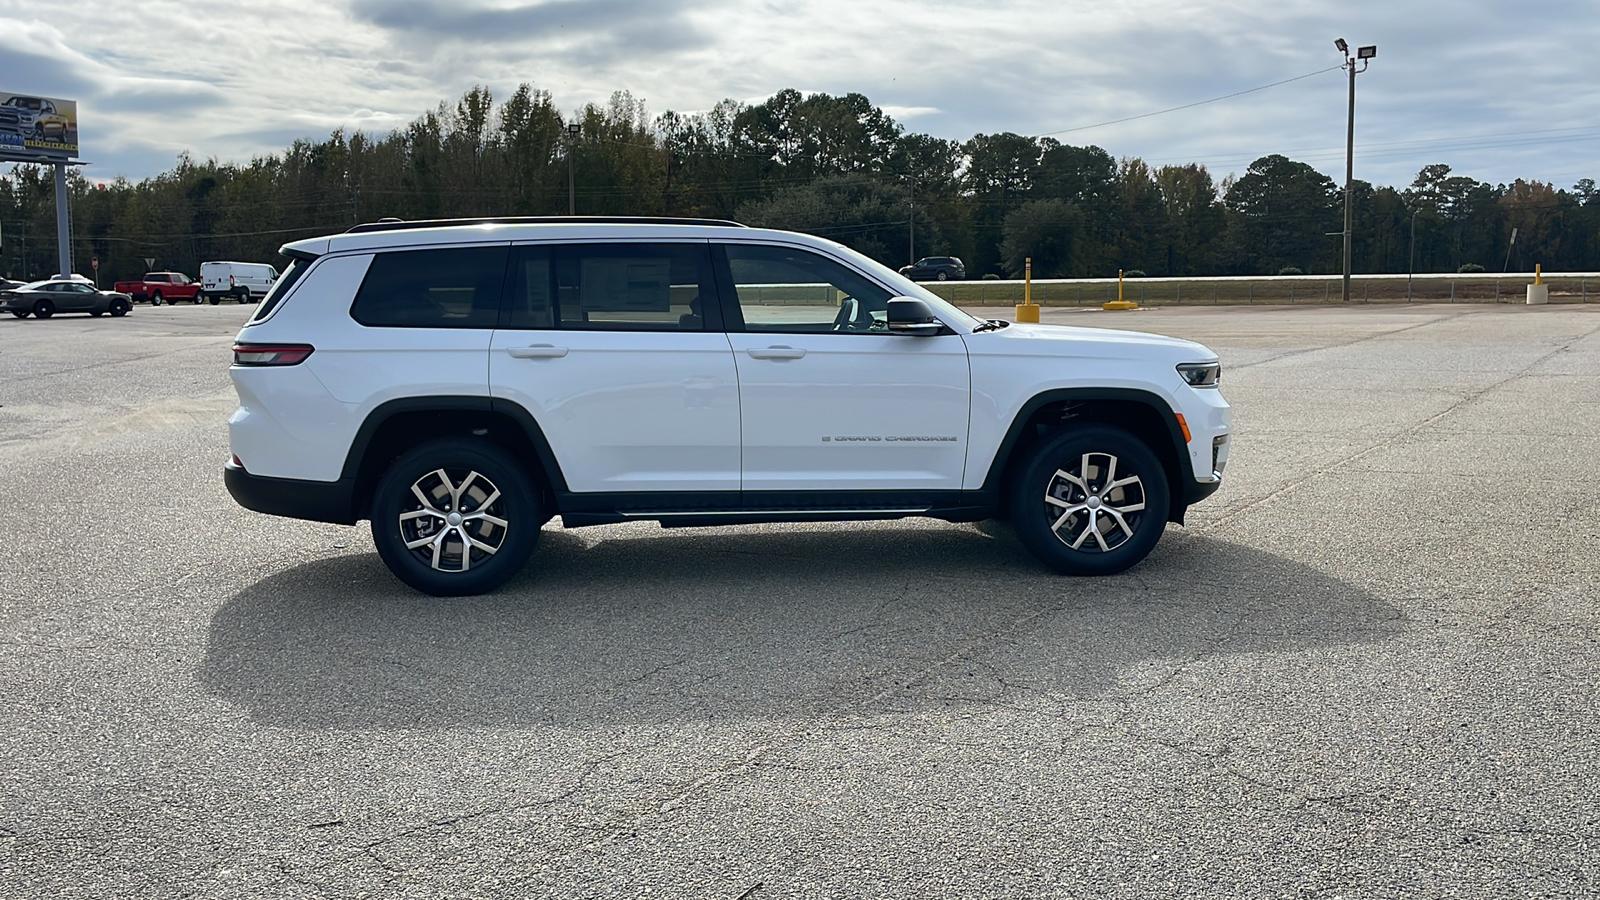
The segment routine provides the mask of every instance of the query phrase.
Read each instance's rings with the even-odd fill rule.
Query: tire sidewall
[[[404,453],[391,464],[376,486],[371,507],[371,532],[379,555],[398,579],[417,590],[436,596],[460,596],[486,593],[520,572],[536,546],[545,518],[529,474],[510,452],[488,441],[465,438],[445,438],[424,443]],[[403,506],[412,499],[411,486],[426,474],[438,468],[466,468],[480,472],[500,490],[508,525],[506,541],[492,558],[463,573],[440,572],[415,557],[405,548],[398,521]]]
[[[1165,528],[1171,498],[1166,471],[1153,451],[1142,441],[1125,430],[1107,425],[1086,425],[1066,430],[1043,441],[1031,454],[1010,487],[1009,505],[1010,519],[1020,541],[1042,561],[1058,571],[1072,575],[1109,575],[1124,571],[1144,559],[1160,539]],[[1051,521],[1043,510],[1043,498],[1057,468],[1067,468],[1079,461],[1084,453],[1111,453],[1119,458],[1119,466],[1130,466],[1143,482],[1146,506],[1130,540],[1109,552],[1087,552],[1069,547],[1050,530]]]

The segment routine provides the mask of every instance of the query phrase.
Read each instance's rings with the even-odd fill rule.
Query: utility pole
[[[913,175],[909,180],[910,190],[910,216],[908,222],[908,250],[909,254],[908,265],[914,265],[916,261],[915,244],[915,179]]]
[[[1347,132],[1347,156],[1343,237],[1343,262],[1342,301],[1348,304],[1351,298],[1350,283],[1351,279],[1352,227],[1353,156],[1354,119],[1356,87],[1356,75],[1366,70],[1377,49],[1375,45],[1359,47],[1355,60],[1350,57],[1348,45],[1343,38],[1337,38],[1334,45],[1346,58],[1343,66],[1349,73]]]
[[[569,138],[567,150],[569,174],[569,216],[575,216],[575,183],[573,154],[576,142],[581,134],[581,125],[577,123],[570,123],[567,128]]]
[[[1412,214],[1410,226],[1410,249],[1408,263],[1407,297],[1408,303],[1412,298],[1412,281],[1414,270],[1415,246],[1415,236],[1416,216],[1421,211],[1420,207]]]

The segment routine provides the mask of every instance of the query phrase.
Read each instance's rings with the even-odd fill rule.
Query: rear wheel
[[[49,319],[54,313],[55,309],[53,304],[50,300],[40,299],[34,305],[32,311],[35,316],[40,319]]]
[[[241,288],[235,292],[235,298],[240,305],[243,305],[249,302],[250,294],[248,288]]]
[[[941,271],[937,273],[936,278],[939,281],[946,281],[949,277],[947,272]]]
[[[1010,513],[1018,538],[1042,561],[1061,572],[1074,575],[1110,575],[1139,563],[1153,549],[1165,529],[1170,493],[1165,471],[1150,448],[1127,431],[1107,425],[1089,425],[1066,431],[1045,441],[1035,450],[1011,486]]]
[[[163,296],[160,291],[152,292],[151,299],[151,304],[154,306],[160,306],[163,302]]]
[[[28,311],[22,310],[12,310],[11,312],[13,316],[20,319],[25,318],[29,315]]]
[[[474,595],[494,589],[521,570],[537,543],[545,515],[528,473],[508,451],[487,441],[458,438],[432,440],[405,453],[388,468],[376,487],[371,512],[371,531],[380,556],[399,579],[419,591],[438,596]]]
[[[130,311],[131,305],[128,301],[119,298],[111,301],[109,305],[109,312],[114,317],[120,317],[124,316]]]

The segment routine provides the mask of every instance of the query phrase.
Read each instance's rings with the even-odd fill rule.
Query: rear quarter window
[[[498,246],[381,252],[375,256],[352,305],[351,315],[357,322],[370,327],[493,328],[497,323],[509,248]]]

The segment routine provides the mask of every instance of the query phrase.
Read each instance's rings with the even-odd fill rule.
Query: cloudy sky
[[[171,168],[179,152],[241,163],[303,137],[321,139],[337,128],[384,133],[479,84],[503,99],[523,81],[548,91],[567,112],[627,89],[654,113],[703,111],[725,97],[755,103],[788,86],[806,92],[863,93],[910,130],[961,140],[983,131],[1045,135],[1160,164],[1201,162],[1220,178],[1271,152],[1302,159],[1342,182],[1347,81],[1332,39],[1379,46],[1378,58],[1358,80],[1356,177],[1404,187],[1423,165],[1443,162],[1461,174],[1496,183],[1529,177],[1567,187],[1582,177],[1600,179],[1600,10],[1593,0],[995,0],[982,4],[936,0],[157,0],[0,0],[0,90],[78,100],[83,154],[91,179],[144,178]],[[1204,101],[1330,69],[1286,84],[1119,124],[1102,123]]]

